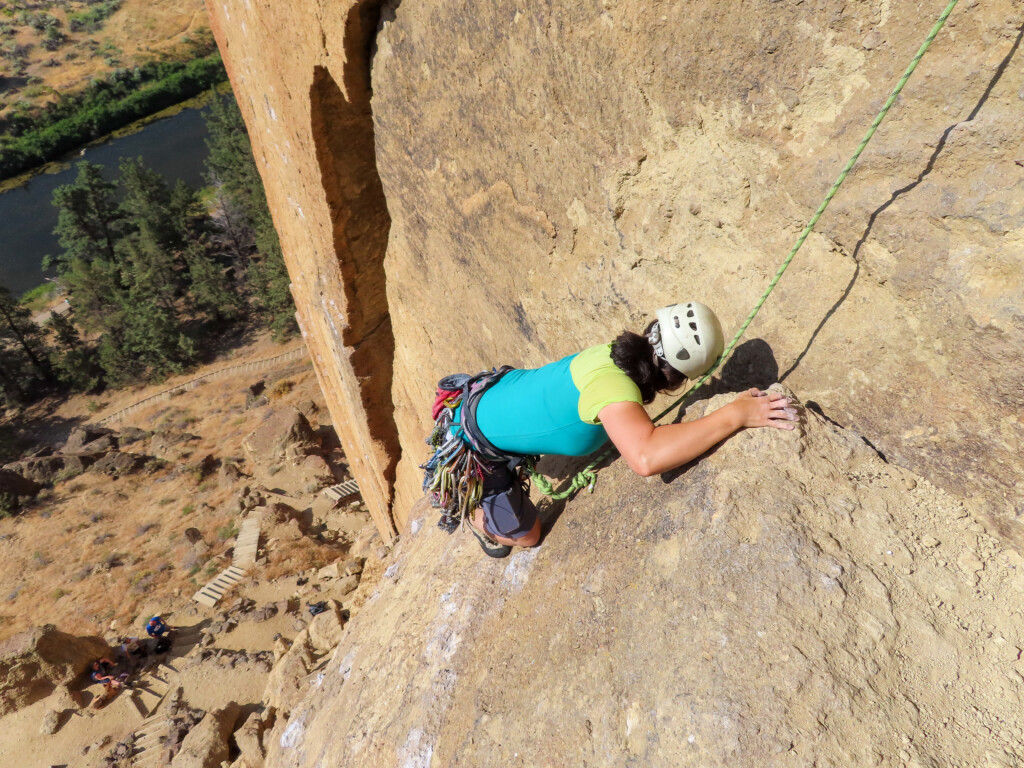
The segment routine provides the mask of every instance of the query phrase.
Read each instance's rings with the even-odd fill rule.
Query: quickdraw
[[[483,501],[487,476],[495,472],[498,466],[523,467],[519,474],[533,469],[533,457],[506,454],[492,446],[475,426],[473,414],[478,398],[512,368],[504,367],[472,377],[465,374],[456,374],[440,380],[432,412],[435,422],[430,435],[425,442],[435,451],[430,459],[420,467],[424,472],[423,490],[429,497],[432,506],[442,512],[437,526],[451,533],[463,523]],[[461,414],[460,421],[456,421],[456,412]]]

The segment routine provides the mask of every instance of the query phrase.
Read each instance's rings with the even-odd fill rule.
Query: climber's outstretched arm
[[[700,456],[716,444],[745,427],[773,427],[783,429],[793,429],[798,417],[788,398],[779,393],[753,389],[741,394],[731,403],[695,421],[655,426],[642,406],[634,402],[620,402],[607,405],[599,412],[599,419],[616,448],[634,471],[643,476],[658,474],[680,466]]]

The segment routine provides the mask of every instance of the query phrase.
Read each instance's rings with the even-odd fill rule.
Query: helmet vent
[[[687,317],[691,317],[690,318],[694,317],[694,312],[692,308],[689,308],[687,312]]]
[[[696,323],[691,321],[689,324],[690,329],[694,331],[697,331],[697,325]]]
[[[675,328],[680,328],[680,321],[678,316],[674,316],[673,319]]]
[[[700,338],[699,336],[695,334],[694,336],[694,340],[697,345],[700,345]]]
[[[677,359],[682,361],[689,360],[690,356],[689,352],[685,349],[681,349],[677,352],[676,357]]]

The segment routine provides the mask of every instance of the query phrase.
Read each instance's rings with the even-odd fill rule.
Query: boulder
[[[298,541],[310,533],[311,517],[309,513],[296,510],[288,505],[279,502],[275,502],[267,505],[263,520],[262,532],[265,537],[265,551],[273,551],[278,541]]]
[[[31,458],[5,465],[4,469],[17,474],[28,480],[43,485],[51,485],[62,480],[81,473],[87,469],[99,459],[102,454],[75,454],[71,455],[55,455]]]
[[[71,432],[63,448],[63,453],[69,454],[86,452],[85,446],[104,437],[110,437],[112,442],[116,442],[116,432],[111,429],[95,425],[87,424],[75,427]]]
[[[221,487],[231,487],[249,477],[242,472],[236,463],[226,461],[221,464],[219,475],[219,483]]]
[[[264,504],[265,498],[259,491],[248,486],[244,486],[238,493],[236,504],[238,513],[243,514],[255,508]]]
[[[262,768],[264,764],[265,750],[263,743],[263,735],[273,721],[273,711],[268,711],[262,715],[256,712],[250,713],[243,724],[234,734],[234,739],[240,753],[238,759],[245,768]]]
[[[305,680],[313,663],[312,649],[310,645],[308,630],[302,629],[296,636],[290,647],[275,663],[270,673],[262,699],[267,706],[272,706],[285,717],[307,692]],[[275,642],[275,656],[277,656],[277,646]]]
[[[54,625],[46,625],[17,634],[0,644],[0,717],[50,695],[59,685],[71,683],[89,668],[90,662],[113,652],[101,637],[81,637],[59,631]]]
[[[120,445],[122,446],[148,439],[152,434],[152,432],[135,427],[129,426],[122,429],[120,433],[119,440]]]
[[[189,730],[181,743],[180,749],[171,762],[172,768],[220,768],[222,763],[229,759],[229,739],[240,711],[240,706],[232,701],[224,708],[207,712],[200,722]]]
[[[150,455],[169,460],[179,460],[188,449],[188,444],[200,440],[199,436],[189,433],[179,432],[171,430],[157,430],[152,435],[149,442],[148,451]]]
[[[305,457],[300,464],[300,480],[303,492],[310,493],[315,492],[334,483],[335,477],[330,467],[323,457],[317,454],[312,454]]]
[[[6,496],[14,499],[34,497],[42,487],[41,484],[14,471],[4,468],[0,472],[0,498]]]
[[[295,407],[308,418],[311,418],[315,416],[319,413],[319,407],[312,399],[307,399],[297,403]]]
[[[267,404],[268,400],[262,396],[265,389],[265,382],[261,380],[252,384],[244,390],[245,398],[245,408],[248,409]]]
[[[350,574],[340,579],[331,586],[331,592],[339,596],[345,596],[356,590],[359,586],[360,578],[358,574]]]
[[[334,648],[340,641],[344,631],[345,619],[342,614],[340,604],[335,600],[331,599],[327,601],[327,609],[313,617],[307,629],[310,644],[317,653],[324,653]]]
[[[52,735],[58,731],[62,723],[63,717],[63,710],[50,709],[45,714],[42,720],[39,731],[41,735]]]
[[[75,453],[103,453],[117,450],[119,446],[119,441],[116,435],[108,434],[100,437],[87,443],[83,446]]]
[[[130,474],[139,470],[147,463],[149,457],[139,454],[114,451],[107,454],[97,461],[90,467],[90,471],[114,477]]]
[[[318,440],[306,417],[295,408],[288,407],[275,410],[264,423],[247,435],[243,442],[243,448],[252,463],[265,465],[279,463],[286,460],[307,456],[318,448]]]

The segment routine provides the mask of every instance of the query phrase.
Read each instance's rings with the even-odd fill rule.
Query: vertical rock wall
[[[384,539],[390,539],[394,530],[390,509],[399,445],[392,404],[392,367],[395,347],[385,288],[384,259],[390,222],[376,165],[369,87],[369,53],[378,22],[378,2],[333,3],[329,13],[317,3],[278,4],[243,2],[208,3],[214,27],[251,139],[292,280],[298,320],[351,468]]]
[[[399,528],[416,496],[432,384],[444,373],[501,364],[538,365],[644,323],[651,309],[678,298],[697,297],[716,308],[728,330],[738,327],[920,44],[942,6],[860,2],[558,2],[541,7],[459,0],[277,4],[210,0],[215,29],[251,134],[293,280],[300,320],[347,452],[380,525],[386,528],[389,499]],[[863,433],[884,455],[974,502],[1003,533],[1020,540],[1024,387],[1019,352],[1024,342],[1024,154],[1024,89],[1019,58],[1024,2],[998,0],[958,7],[867,151],[751,329],[728,382],[735,385],[778,377],[830,417]]]

